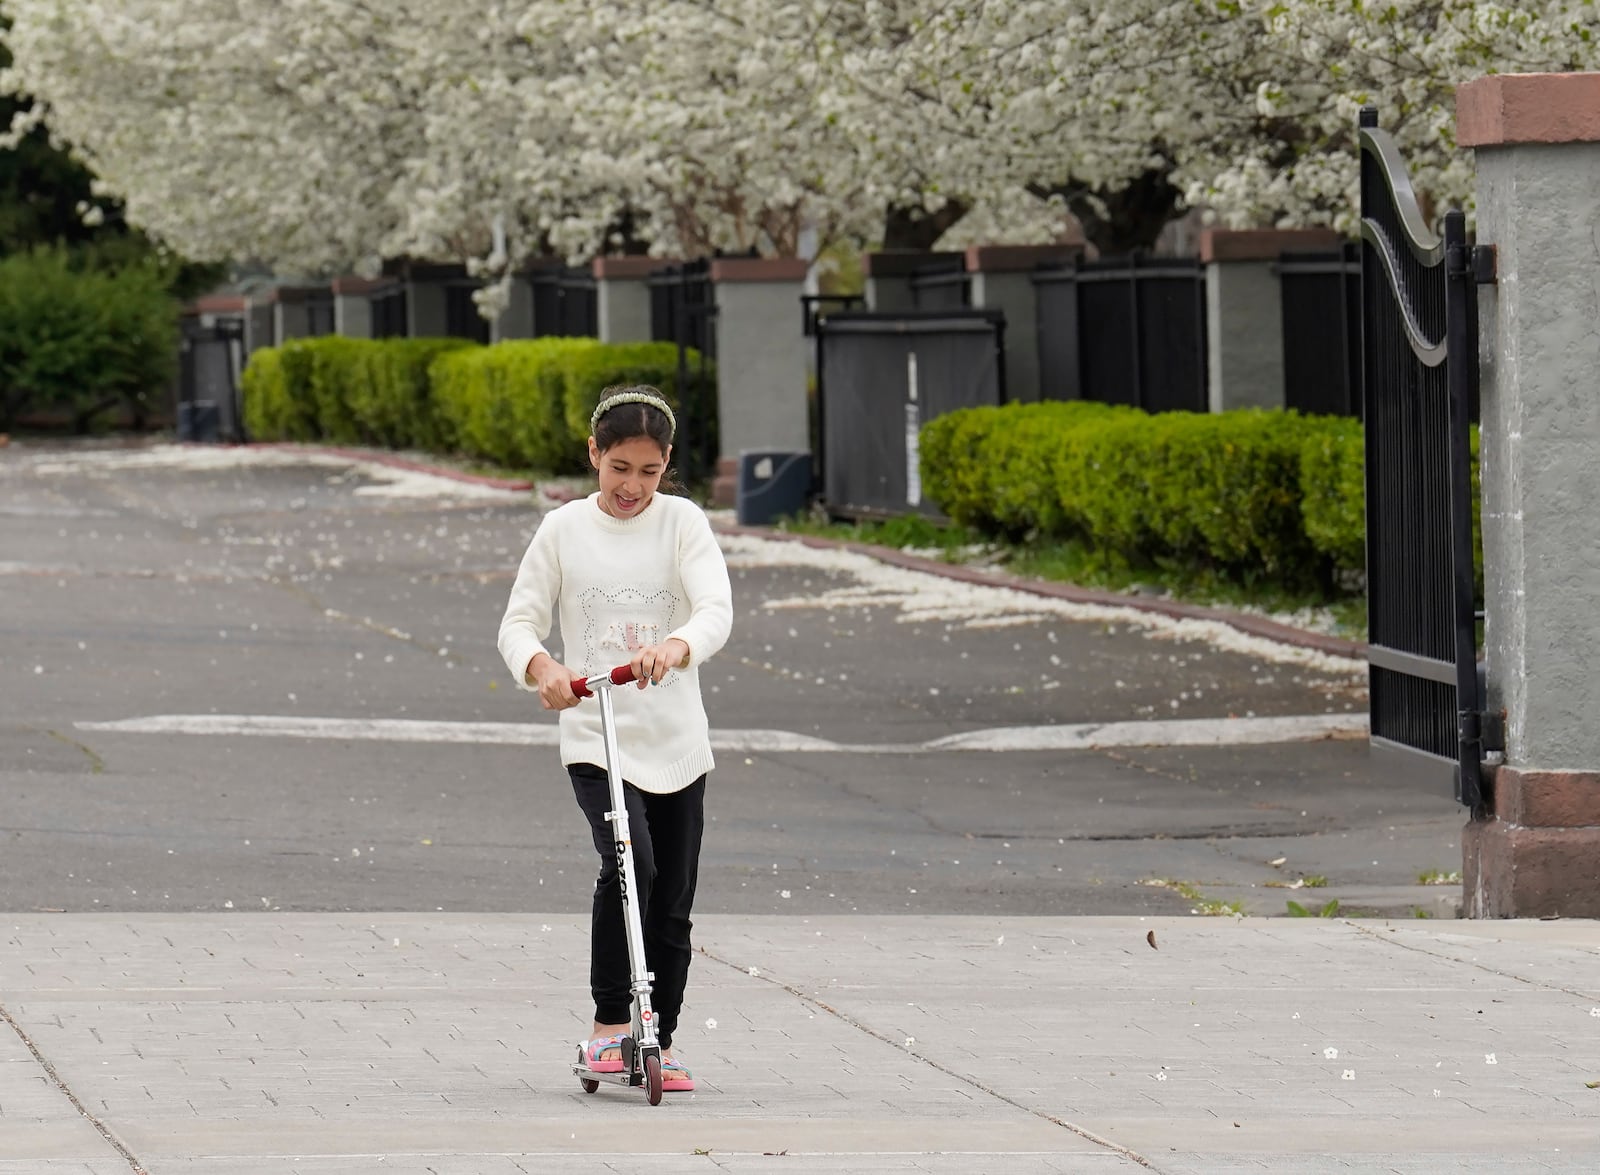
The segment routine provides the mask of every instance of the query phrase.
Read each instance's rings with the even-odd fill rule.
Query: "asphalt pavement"
[[[0,451],[0,908],[0,1014],[0,1174],[681,1171],[1579,1171],[1595,1165],[1600,993],[1591,982],[1600,936],[1588,922],[1457,923],[1460,811],[1447,799],[1371,770],[1361,732],[1361,666],[1206,623],[1055,601],[878,564],[857,554],[728,536],[738,613],[733,641],[703,672],[717,748],[682,1050],[702,1085],[654,1110],[628,1090],[578,1091],[566,1058],[581,1032],[590,853],[554,754],[552,721],[506,681],[493,638],[510,577],[545,500],[352,460],[287,452],[18,445]]]

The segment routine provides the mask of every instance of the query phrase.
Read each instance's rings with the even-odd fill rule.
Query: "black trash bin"
[[[812,461],[810,452],[782,451],[743,451],[739,458],[735,505],[737,521],[742,525],[761,525],[801,512],[806,506],[812,489]]]
[[[218,402],[211,400],[198,399],[177,404],[176,435],[178,440],[205,443],[218,443],[221,438],[220,412]]]

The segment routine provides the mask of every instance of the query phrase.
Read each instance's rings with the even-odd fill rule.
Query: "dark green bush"
[[[143,416],[150,398],[162,394],[172,378],[177,354],[177,308],[157,267],[139,263],[116,270],[80,266],[64,249],[42,248],[0,259],[0,429],[9,429],[23,412],[67,413],[77,431],[87,431],[101,413],[126,404],[137,418]]]

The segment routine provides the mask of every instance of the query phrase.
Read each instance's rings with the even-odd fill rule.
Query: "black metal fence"
[[[701,260],[659,270],[647,279],[651,295],[651,328],[653,340],[677,344],[678,433],[674,448],[681,476],[688,485],[705,484],[714,475],[719,449],[717,393],[715,362],[717,347],[717,310],[709,260]]]
[[[1337,251],[1284,254],[1276,265],[1281,294],[1285,406],[1303,413],[1360,417],[1362,410],[1360,387],[1361,338],[1361,245],[1351,241]]]
[[[408,332],[408,298],[406,288],[402,283],[397,283],[375,290],[369,297],[372,338],[389,338],[404,337]]]
[[[800,298],[803,319],[802,332],[804,338],[812,338],[816,336],[818,318],[825,313],[858,310],[865,306],[865,296],[856,294],[803,294]]]
[[[306,333],[308,337],[321,337],[336,333],[336,320],[334,298],[331,289],[309,289],[304,298],[303,306],[306,318]]]
[[[490,322],[481,315],[473,294],[481,287],[479,282],[453,282],[445,286],[445,333],[447,337],[468,339],[487,345],[491,337]]]
[[[1004,318],[997,310],[898,313],[843,312],[823,316],[817,320],[817,434],[814,445],[824,506],[840,517],[894,516],[911,511],[936,514],[922,496],[919,466],[919,430],[923,423],[956,409],[1002,403],[1005,397]]]
[[[920,311],[940,311],[965,309],[971,305],[970,275],[965,268],[964,257],[960,254],[948,255],[936,255],[914,271],[908,280],[913,307]]]
[[[528,275],[532,296],[532,322],[531,337],[598,337],[598,295],[596,282],[589,267],[563,267],[536,271]]]
[[[1208,354],[1204,268],[1199,261],[1184,259],[1150,259],[1134,255],[1035,271],[1041,390],[1045,399],[1084,399],[1132,405],[1153,412],[1177,410],[1202,412],[1208,410]]]
[[[1447,213],[1442,240],[1427,227],[1394,141],[1376,126],[1376,111],[1362,112],[1360,133],[1363,278],[1362,378],[1365,414],[1371,740],[1374,750],[1391,755],[1402,777],[1435,783],[1469,806],[1480,802],[1483,702],[1477,670],[1468,418],[1478,376],[1476,295],[1462,212]]]

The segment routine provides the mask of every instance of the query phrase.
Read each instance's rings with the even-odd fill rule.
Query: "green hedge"
[[[1362,425],[1350,419],[1302,416],[1288,411],[1147,414],[1136,410],[1084,402],[1046,403],[960,410],[929,422],[921,433],[921,477],[926,494],[952,520],[1013,541],[1031,536],[1081,540],[1134,561],[1170,561],[1217,568],[1243,580],[1265,576],[1284,582],[1328,581],[1365,569],[1364,458]]]
[[[603,387],[621,383],[652,383],[677,405],[677,350],[671,343],[607,344],[583,337],[503,342],[486,348],[460,339],[359,340],[330,336],[294,341],[253,353],[243,376],[245,426],[256,439],[315,440],[462,453],[510,467],[565,472],[581,466],[590,413]]]

